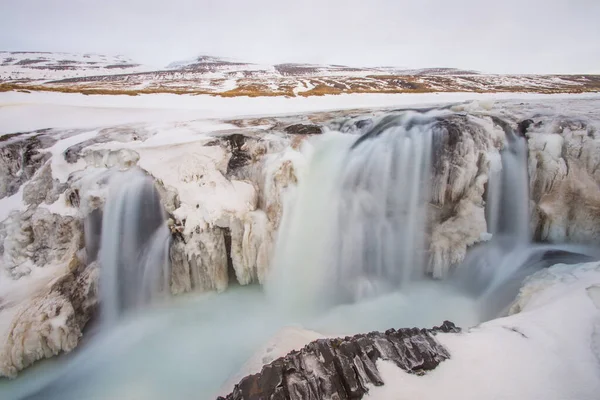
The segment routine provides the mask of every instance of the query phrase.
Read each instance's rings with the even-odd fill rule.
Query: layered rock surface
[[[283,399],[360,399],[368,392],[370,386],[380,386],[384,384],[376,364],[378,360],[390,361],[407,372],[420,375],[436,368],[438,364],[451,357],[446,349],[436,341],[434,335],[439,332],[461,332],[450,322],[446,321],[442,326],[429,329],[390,329],[384,333],[376,332],[335,339],[320,339],[309,344],[299,351],[295,351],[266,365],[260,373],[248,376],[235,386],[233,392],[220,400]]]

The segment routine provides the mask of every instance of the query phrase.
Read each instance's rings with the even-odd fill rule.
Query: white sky
[[[139,62],[159,67],[202,54],[225,56],[251,62],[312,62],[363,66],[454,67],[501,73],[600,73],[600,0],[363,0],[289,0],[0,0],[0,50],[87,52],[127,55]]]

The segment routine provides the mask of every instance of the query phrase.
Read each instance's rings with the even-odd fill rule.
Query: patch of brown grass
[[[600,91],[600,76],[590,75],[556,76],[567,82],[559,87],[504,86],[500,85],[481,88],[472,88],[460,84],[448,77],[438,76],[416,76],[372,75],[365,78],[351,78],[341,81],[331,78],[311,80],[314,87],[309,90],[298,93],[301,97],[347,94],[374,93],[388,94],[409,93],[454,92],[473,92],[477,93],[506,92],[566,93],[583,93]],[[156,94],[160,93],[173,94],[204,95],[227,97],[272,97],[281,96],[292,97],[296,96],[294,92],[295,84],[286,83],[274,89],[268,85],[247,79],[242,79],[237,82],[237,88],[223,92],[216,92],[209,89],[201,89],[190,86],[175,86],[161,85],[140,89],[133,89],[125,87],[97,86],[57,84],[33,84],[22,82],[0,83],[0,92],[17,91],[25,92],[37,91],[67,93],[78,93],[86,95],[122,95],[135,96],[143,94]]]
[[[121,95],[136,96],[142,94],[156,94],[160,93],[175,94],[209,94],[213,95],[216,94],[205,91],[193,90],[185,88],[171,87],[163,87],[136,89],[99,88],[94,88],[78,86],[33,85],[23,84],[0,84],[0,92],[13,91],[39,91],[48,92],[71,93],[77,93],[87,95]]]
[[[280,87],[279,86],[277,90],[273,90],[266,85],[241,83],[235,88],[228,91],[213,94],[223,97],[236,97],[240,96],[257,97],[289,96],[294,96],[293,90],[289,87],[284,86]]]

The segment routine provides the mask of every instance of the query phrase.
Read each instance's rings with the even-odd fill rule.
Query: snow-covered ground
[[[520,93],[438,93],[416,94],[349,94],[333,96],[295,97],[261,97],[257,98],[241,97],[217,97],[205,95],[189,95],[157,94],[133,96],[117,96],[70,94],[46,92],[23,93],[19,92],[0,92],[0,134],[29,131],[48,128],[88,128],[138,122],[184,121],[198,119],[274,115],[290,115],[311,112],[333,110],[368,108],[420,106],[462,102],[476,100],[485,102],[501,100],[527,101],[547,99],[600,99],[600,94],[561,94],[551,95]]]
[[[488,399],[493,400],[596,400],[600,391],[600,262],[578,265],[559,265],[541,271],[528,279],[515,303],[520,313],[490,321],[459,334],[438,334],[437,339],[450,351],[451,359],[442,363],[433,371],[423,376],[409,375],[389,362],[379,361],[378,366],[386,385],[379,387],[372,387],[367,398],[381,400],[398,400],[411,399],[434,400],[445,398],[468,400]]]

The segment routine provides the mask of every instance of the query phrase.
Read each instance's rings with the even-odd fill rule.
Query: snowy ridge
[[[123,56],[113,56],[94,54],[84,54],[37,52],[0,52],[0,81],[6,80],[11,81],[27,80],[40,81],[54,80],[93,75],[112,75],[118,73],[131,73],[140,72],[148,69]]]
[[[353,93],[489,92],[579,93],[600,91],[600,75],[492,75],[451,68],[435,68],[409,69],[391,66],[379,67],[359,67],[339,65],[325,65],[301,63],[257,64],[205,55],[189,60],[171,63],[164,69],[150,70],[122,57],[110,57],[86,54],[80,55],[53,53],[0,53],[0,83],[3,91],[12,90],[39,90],[77,92],[88,94],[141,94],[148,93],[207,94],[227,97],[240,96],[285,96],[290,97]]]

